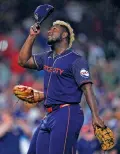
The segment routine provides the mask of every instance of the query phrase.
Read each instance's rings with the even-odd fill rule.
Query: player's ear
[[[63,39],[67,37],[68,35],[68,33],[67,32],[63,32],[62,37]]]

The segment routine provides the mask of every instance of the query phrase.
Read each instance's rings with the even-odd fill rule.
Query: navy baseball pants
[[[56,110],[52,112],[47,114],[46,116],[41,122],[39,126],[34,134],[27,154],[76,154],[76,144],[80,130],[83,124],[84,119],[83,112],[80,107],[79,104],[74,104],[76,105],[70,105]]]

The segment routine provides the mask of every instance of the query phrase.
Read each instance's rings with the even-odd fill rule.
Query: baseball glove
[[[24,101],[30,103],[30,104],[37,103],[43,100],[44,98],[43,92],[38,91],[30,87],[21,85],[16,85],[15,87],[14,85],[13,92],[18,99],[19,97],[19,99]]]
[[[101,144],[101,146],[102,150],[107,151],[105,150],[109,150],[114,147],[115,143],[114,135],[112,131],[109,127],[105,126],[106,127],[102,128],[96,126],[95,129],[95,135]]]

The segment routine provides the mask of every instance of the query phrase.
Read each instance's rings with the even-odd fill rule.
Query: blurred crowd
[[[98,1],[66,0],[57,1],[53,0],[31,0],[27,1],[21,0],[1,0],[0,3],[0,154],[26,154],[33,134],[40,121],[45,116],[45,110],[42,102],[36,105],[30,105],[19,100],[13,95],[13,87],[18,84],[30,86],[38,90],[43,90],[43,79],[44,71],[40,72],[22,68],[18,64],[17,62],[19,51],[29,32],[30,26],[34,24],[34,16],[33,12],[38,5],[47,3],[51,4],[55,7],[55,11],[51,17],[45,21],[41,27],[41,32],[35,42],[33,49],[33,53],[48,51],[50,48],[47,44],[47,32],[53,21],[58,19],[66,21],[70,23],[74,30],[76,37],[73,47],[79,54],[86,57],[89,63],[92,79],[94,84],[93,87],[96,97],[100,114],[106,125],[110,127],[114,131],[116,143],[114,148],[105,154],[120,154],[120,82],[120,16],[119,5],[113,4],[113,1],[109,0]],[[91,114],[83,95],[81,103],[85,115],[84,126],[82,127],[77,146],[77,154],[99,154],[101,150],[99,142],[95,138],[93,129],[91,123]]]

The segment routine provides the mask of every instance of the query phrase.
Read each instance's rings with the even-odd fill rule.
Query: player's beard
[[[61,42],[61,34],[59,37],[55,38],[48,39],[48,43],[47,41],[48,45],[49,45],[53,46],[57,43]]]

